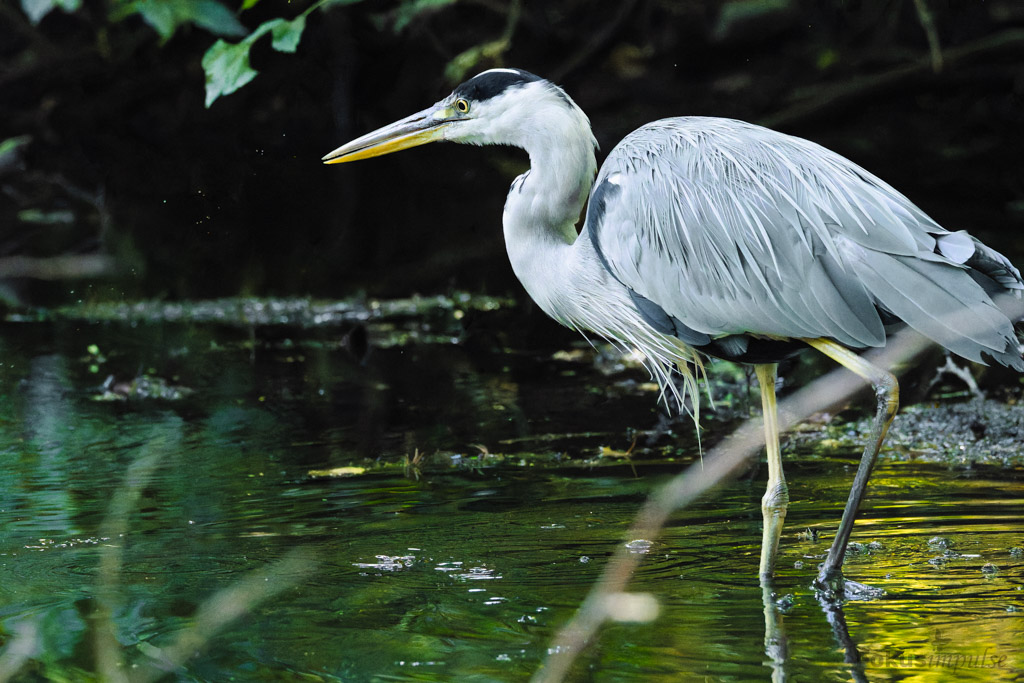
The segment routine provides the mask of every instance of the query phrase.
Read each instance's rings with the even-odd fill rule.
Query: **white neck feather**
[[[513,143],[526,149],[530,158],[531,170],[514,180],[504,208],[503,222],[506,245],[513,270],[529,294],[546,313],[562,323],[569,324],[569,303],[566,298],[572,248],[577,236],[575,227],[593,182],[596,171],[595,142],[587,117],[577,106],[553,95],[550,102],[546,102],[519,121],[526,126],[529,133]]]

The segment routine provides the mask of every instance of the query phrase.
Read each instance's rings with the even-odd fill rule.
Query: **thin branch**
[[[932,14],[926,3],[926,0],[914,0],[914,4],[919,21],[926,34],[929,47],[932,70],[936,74],[941,72],[943,67],[943,58],[936,25]]]
[[[609,44],[618,32],[625,20],[632,12],[636,4],[636,0],[625,0],[619,4],[617,13],[600,30],[593,34],[587,42],[564,62],[550,72],[549,80],[556,83],[562,82],[569,74],[582,67]]]
[[[43,280],[54,280],[99,277],[112,274],[117,264],[111,256],[103,254],[79,254],[49,257],[34,257],[18,256],[0,257],[0,278],[31,278]]]
[[[285,557],[264,569],[251,572],[247,576],[215,594],[200,606],[190,627],[180,632],[171,645],[161,649],[159,658],[138,664],[140,669],[131,676],[132,683],[151,683],[182,667],[187,661],[207,648],[214,637],[234,621],[249,613],[255,606],[294,586],[306,578],[315,569],[316,563],[307,549],[299,548],[288,553]]]
[[[154,472],[166,455],[166,439],[158,438],[146,445],[144,453],[129,466],[124,482],[111,499],[110,507],[99,532],[100,537],[107,540],[101,550],[96,595],[96,607],[92,615],[94,626],[93,637],[97,670],[104,680],[114,683],[124,683],[128,681],[122,650],[117,637],[117,628],[113,616],[121,606],[122,597],[120,588],[123,563],[123,548],[128,535],[128,520],[143,492],[151,480]]]
[[[781,110],[760,119],[759,124],[769,127],[779,127],[817,115],[826,110],[842,105],[848,105],[853,101],[892,87],[928,71],[931,67],[931,60],[924,59],[908,65],[903,65],[881,73],[856,78],[846,82],[805,89],[797,94],[795,103]],[[1024,49],[1024,29],[1010,29],[991,36],[948,50],[944,54],[944,65],[950,66],[968,61],[979,56]]]
[[[13,678],[25,664],[29,660],[38,655],[42,648],[42,640],[39,622],[42,618],[35,616],[19,622],[11,628],[13,635],[6,647],[0,655],[0,683],[5,683]]]
[[[206,600],[198,609],[190,627],[181,631],[170,645],[161,649],[152,648],[159,656],[134,662],[131,669],[126,667],[122,648],[117,639],[117,628],[113,618],[122,603],[121,578],[124,559],[123,547],[129,534],[129,519],[155,470],[167,458],[168,447],[166,439],[156,439],[147,445],[145,453],[129,467],[124,483],[113,496],[109,510],[100,530],[100,536],[108,541],[100,557],[99,576],[96,594],[97,607],[93,614],[94,626],[94,643],[97,671],[103,680],[118,683],[147,683],[158,680],[185,665],[192,657],[206,649],[218,633],[259,604],[297,584],[314,570],[316,563],[308,550],[301,548],[289,552],[285,557],[263,569],[254,571]],[[0,666],[7,665],[6,658],[13,661],[8,666],[20,665],[16,657],[29,649],[25,646],[8,648],[0,659]],[[0,678],[5,670],[0,667]]]

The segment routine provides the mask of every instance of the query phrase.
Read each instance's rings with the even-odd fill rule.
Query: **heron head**
[[[501,144],[527,147],[530,136],[543,138],[546,131],[558,135],[557,126],[566,121],[578,126],[581,117],[589,132],[589,121],[563,90],[536,75],[519,69],[498,68],[483,72],[456,87],[451,94],[430,107],[354,140],[336,149],[322,158],[325,163],[340,163],[374,157],[441,140],[470,144]]]

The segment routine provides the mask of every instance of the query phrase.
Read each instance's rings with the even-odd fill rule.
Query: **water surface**
[[[98,632],[112,622],[118,656],[139,676],[203,618],[211,600],[263,570],[279,592],[270,597],[249,591],[246,614],[203,638],[192,657],[168,674],[168,680],[525,681],[542,661],[555,631],[570,618],[609,558],[624,537],[644,496],[698,456],[691,426],[660,418],[642,370],[595,365],[588,347],[525,352],[458,343],[458,315],[449,308],[430,324],[373,319],[362,325],[226,324],[197,320],[92,323],[73,319],[6,323],[0,335],[0,458],[0,647],[31,643],[14,680],[97,678]],[[858,456],[856,446],[816,447],[814,440],[797,440],[785,452],[791,498],[775,590],[788,652],[774,663],[765,652],[765,604],[757,576],[763,464],[677,514],[661,539],[635,546],[646,555],[630,589],[655,595],[661,611],[654,622],[609,625],[577,664],[575,679],[606,681],[750,680],[1011,681],[1024,676],[1024,472],[1018,465],[957,467],[889,456],[877,469],[846,566],[847,575],[886,592],[878,599],[846,603],[842,616],[862,664],[853,665],[809,586],[840,513]],[[623,458],[635,429],[644,430],[631,461]],[[274,572],[289,557],[294,577]],[[728,430],[732,423],[711,420],[709,430]]]

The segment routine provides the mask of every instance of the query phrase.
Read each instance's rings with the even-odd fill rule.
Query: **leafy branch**
[[[238,13],[228,7],[223,0],[110,0],[108,19],[115,23],[137,15],[158,34],[161,44],[167,43],[182,26],[193,25],[220,37],[205,52],[201,61],[205,76],[205,105],[208,109],[217,99],[235,92],[253,80],[259,73],[250,63],[251,50],[258,40],[270,33],[272,49],[284,53],[295,53],[301,40],[309,15],[315,11],[359,3],[363,0],[318,0],[292,19],[280,17],[267,20],[250,32],[237,15],[256,6],[261,0],[242,0]],[[512,0],[507,9],[506,27],[499,38],[469,48],[452,59],[445,70],[449,81],[457,81],[482,61],[499,59],[508,49],[521,13],[522,0]],[[390,29],[396,33],[402,32],[417,18],[455,4],[460,0],[403,0],[393,11],[373,17],[378,30]],[[72,13],[82,10],[82,0],[20,0],[22,10],[33,25],[37,25],[50,13],[57,10]]]
[[[279,17],[265,22],[238,43],[229,43],[222,39],[217,40],[204,54],[202,64],[206,76],[205,105],[208,109],[218,97],[233,93],[255,78],[258,72],[250,66],[250,50],[257,40],[269,32],[272,36],[272,46],[275,50],[286,53],[292,53],[296,51],[306,24],[306,16],[318,5],[314,5],[291,21]]]

